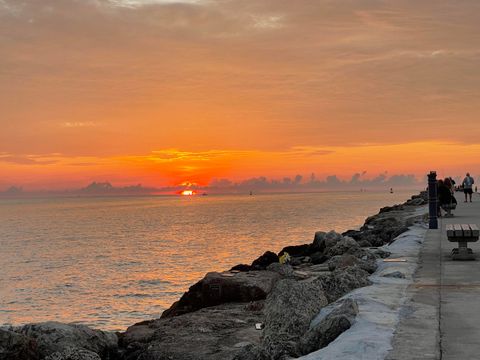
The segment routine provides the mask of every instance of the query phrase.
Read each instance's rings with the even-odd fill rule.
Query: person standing
[[[466,176],[465,178],[464,178],[462,183],[465,196],[465,202],[467,202],[467,194],[469,197],[470,202],[472,202],[472,192],[473,194],[472,187],[473,183],[474,185],[474,180],[467,171]]]

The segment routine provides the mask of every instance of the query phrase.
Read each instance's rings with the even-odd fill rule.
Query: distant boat
[[[390,188],[390,193],[393,194],[394,193],[393,188]]]
[[[250,191],[249,195],[253,195],[253,193],[254,192]]]
[[[206,192],[202,193],[202,196],[207,196],[208,194],[209,193],[204,193]]]

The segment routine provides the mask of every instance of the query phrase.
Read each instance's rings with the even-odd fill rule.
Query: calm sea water
[[[64,322],[77,322],[108,330],[122,330],[136,322],[156,317],[208,271],[223,271],[239,263],[249,263],[268,249],[277,252],[285,246],[312,242],[315,230],[333,230],[342,231],[360,226],[366,217],[378,212],[380,207],[405,201],[412,193],[341,192],[330,193],[213,196],[193,197],[91,198],[0,200],[0,325],[56,320]]]

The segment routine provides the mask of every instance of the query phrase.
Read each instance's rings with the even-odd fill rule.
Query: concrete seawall
[[[419,269],[409,290],[412,299],[409,304],[411,310],[409,315],[404,317],[400,324],[394,339],[394,347],[387,359],[478,359],[480,352],[480,267],[480,246],[478,242],[469,244],[477,258],[472,261],[457,261],[451,259],[451,250],[458,245],[448,241],[445,228],[447,224],[480,224],[480,196],[474,194],[472,203],[463,203],[463,194],[457,192],[456,196],[459,203],[452,218],[439,217],[439,228],[435,230],[428,230],[425,243],[421,252]]]

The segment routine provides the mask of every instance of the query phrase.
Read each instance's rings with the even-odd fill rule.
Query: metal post
[[[438,229],[437,206],[438,199],[437,194],[437,182],[436,177],[437,175],[435,171],[431,171],[428,175],[428,190],[429,212],[429,229]]]

